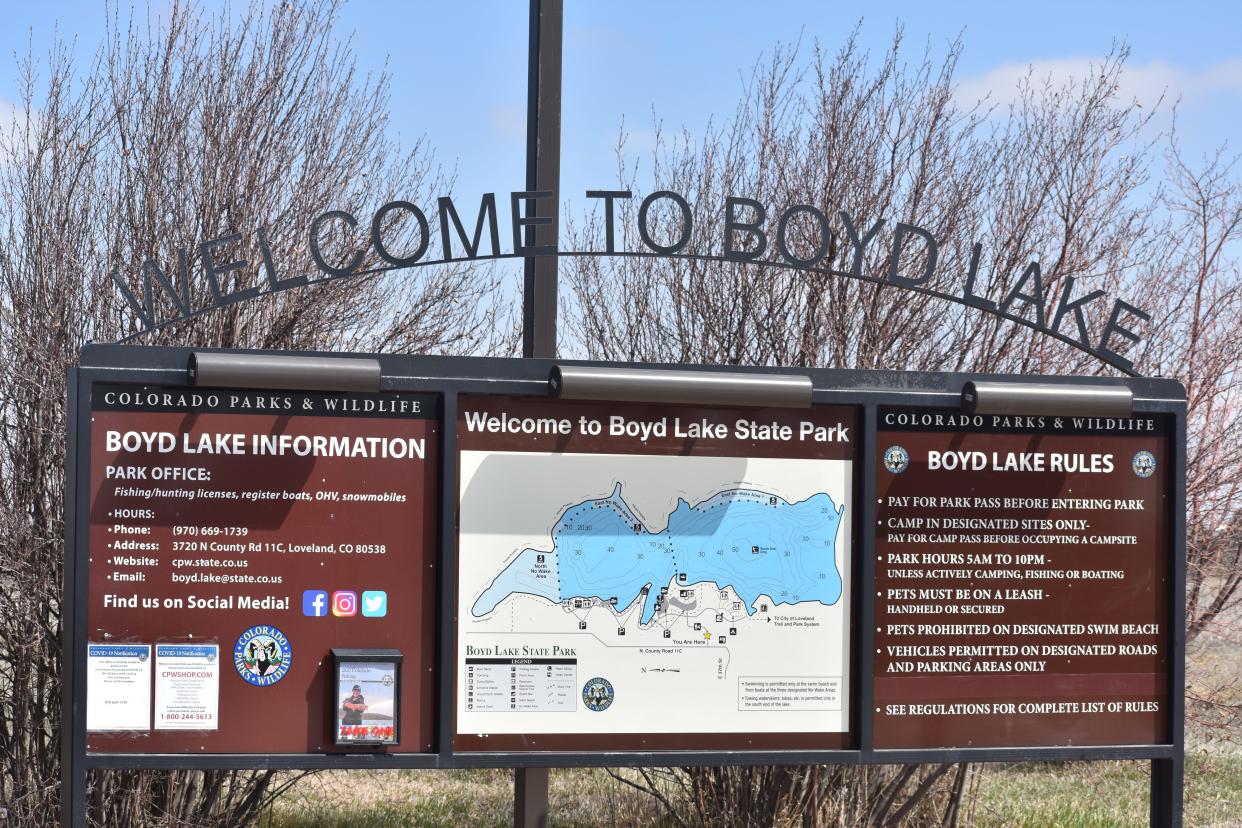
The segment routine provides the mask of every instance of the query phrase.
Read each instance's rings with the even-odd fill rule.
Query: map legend
[[[467,709],[490,712],[574,712],[577,708],[577,663],[575,659],[484,659],[466,659]]]

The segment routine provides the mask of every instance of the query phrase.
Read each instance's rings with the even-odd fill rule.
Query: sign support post
[[[76,724],[86,695],[75,669],[67,669],[62,676],[61,779],[61,804],[60,823],[63,828],[84,828],[86,821],[86,767],[80,758],[85,750]],[[77,594],[76,581],[79,575],[75,551],[78,545],[76,510],[65,508],[64,594],[68,598]],[[73,599],[62,603],[62,643],[65,665],[75,665],[80,640],[76,630],[86,625]],[[66,503],[74,502],[78,480],[78,443],[76,429],[70,429],[67,438],[65,487]],[[67,410],[75,417],[81,401],[78,394],[77,369],[72,369],[68,381]]]
[[[514,826],[548,826],[549,768],[519,768],[514,771],[515,775],[514,796]]]
[[[563,8],[562,0],[530,0],[530,42],[529,46],[526,185],[528,191],[546,194],[544,201],[555,199],[559,192]],[[557,335],[557,278],[558,258],[554,255],[537,255],[532,252],[524,261],[523,328],[523,358],[551,358],[555,356]],[[527,249],[546,246],[557,249],[556,202],[543,208],[550,211],[551,223],[526,226],[524,243]],[[526,205],[528,219],[537,215],[539,199],[529,198]]]
[[[1170,741],[1176,748],[1172,757],[1151,759],[1149,824],[1155,828],[1180,828],[1183,824],[1184,797],[1185,737],[1184,717],[1186,633],[1185,629],[1186,561],[1184,542],[1186,535],[1185,508],[1178,508],[1171,511],[1172,534],[1178,541],[1180,548],[1174,550],[1168,618],[1168,627],[1171,637],[1168,696],[1169,701]],[[1173,444],[1176,453],[1171,480],[1171,497],[1175,503],[1185,503],[1186,458],[1185,449],[1187,438],[1185,417],[1176,420]]]
[[[1151,760],[1150,818],[1149,823],[1154,828],[1180,828],[1183,823],[1183,808],[1184,756],[1179,755],[1172,758]]]
[[[527,191],[550,192],[554,199],[559,191],[563,17],[563,0],[531,0],[529,30],[527,142]],[[525,258],[523,288],[523,358],[555,358],[557,345],[557,297],[558,259],[554,256],[529,255]],[[544,768],[517,768],[514,772],[514,825],[518,828],[541,828],[548,824],[549,794],[549,771]],[[554,201],[549,207],[553,218],[550,225],[527,225],[525,243],[529,249],[541,244],[557,247],[556,206]],[[536,216],[538,199],[527,200],[527,215]]]

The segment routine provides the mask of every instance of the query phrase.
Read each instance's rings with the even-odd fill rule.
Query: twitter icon
[[[364,591],[362,594],[361,605],[362,615],[365,617],[385,617],[387,614],[387,595],[385,591]]]

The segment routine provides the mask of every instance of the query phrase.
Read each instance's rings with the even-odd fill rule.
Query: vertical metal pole
[[[1180,828],[1183,824],[1183,795],[1184,757],[1180,755],[1169,759],[1155,759],[1151,761],[1150,802],[1150,825],[1154,828]]]
[[[514,787],[514,825],[520,828],[547,828],[549,807],[548,801],[549,773],[548,768],[515,768]]]
[[[563,12],[563,0],[531,0],[528,82],[527,146],[527,191],[551,191],[552,199],[542,199],[543,205],[538,207],[535,198],[527,201],[526,216],[536,216],[539,209],[556,217],[559,194]],[[532,255],[525,257],[523,307],[523,357],[551,358],[555,356],[557,343],[557,257]],[[553,225],[527,226],[525,245],[557,245],[555,217]]]
[[[528,71],[527,160],[526,187],[528,191],[547,191],[553,194],[543,208],[556,217],[559,194],[563,17],[563,0],[530,0]],[[557,346],[557,257],[532,255],[525,258],[523,288],[523,358],[554,358]],[[516,828],[547,828],[549,807],[549,771],[545,768],[519,768],[514,770],[514,824]],[[553,224],[526,227],[525,246],[546,245],[558,246],[555,217]],[[537,199],[527,201],[526,216],[538,215]]]
[[[62,772],[62,806],[61,825],[65,828],[86,828],[87,823],[86,786],[86,778],[87,770],[81,761],[77,761],[68,769]]]
[[[1181,828],[1183,823],[1185,743],[1184,722],[1185,660],[1186,518],[1186,410],[1180,405],[1174,419],[1175,425],[1171,440],[1174,457],[1171,486],[1171,576],[1168,624],[1171,644],[1170,649],[1167,713],[1170,724],[1170,741],[1176,750],[1173,758],[1152,760],[1151,769],[1149,822],[1155,828]]]
[[[861,635],[853,635],[853,664],[857,673],[851,677],[850,692],[857,692],[857,720],[850,723],[858,736],[858,746],[869,753],[874,749],[873,730],[877,713],[874,706],[875,688],[875,666],[874,651],[878,629],[876,600],[870,597],[874,593],[878,568],[877,563],[875,522],[878,503],[872,495],[878,492],[874,441],[878,440],[878,412],[875,404],[870,403],[861,409],[864,455],[855,460],[855,468],[861,467],[861,513],[864,530],[861,534],[861,555],[854,559],[859,562],[859,572],[852,573],[853,583],[861,586],[853,594],[862,596],[861,606],[857,611],[861,619]]]
[[[67,436],[63,592],[61,624],[62,663],[67,666],[62,675],[62,684],[60,825],[64,828],[84,828],[86,821],[86,769],[82,760],[85,750],[84,733],[85,669],[79,658],[84,649],[82,644],[85,621],[84,592],[79,582],[85,579],[77,564],[79,526],[77,522],[79,498],[84,497],[85,486],[79,486],[78,461],[79,448],[78,433],[90,423],[83,419],[79,381],[79,369],[70,369],[67,380],[67,405],[69,432]]]

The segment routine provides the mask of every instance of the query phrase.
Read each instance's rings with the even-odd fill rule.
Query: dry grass
[[[465,770],[457,771],[341,771],[310,777],[281,799],[263,822],[264,828],[394,828],[399,825],[432,828],[467,825],[477,828],[512,825],[512,771],[503,770]],[[662,826],[660,807],[651,798],[615,780],[601,769],[568,769],[551,773],[550,802],[553,826]]]
[[[1201,750],[1231,754],[1239,752],[1238,738],[1242,735],[1242,657],[1242,606],[1231,606],[1224,611],[1216,624],[1202,634],[1188,647],[1187,658],[1188,719],[1187,728],[1188,746]]]
[[[1128,828],[1148,823],[1149,765],[1145,762],[1092,762],[1007,765],[986,767],[975,805],[973,825],[982,828]],[[1185,796],[1185,825],[1189,828],[1238,828],[1242,825],[1242,757],[1199,754],[1188,755]]]
[[[512,825],[512,773],[504,770],[455,771],[360,771],[327,773],[310,778],[280,800],[263,822],[264,828],[371,828],[467,826],[484,828]],[[1124,828],[1147,824],[1149,775],[1146,762],[1097,762],[997,765],[981,769],[982,777],[972,804],[970,825],[985,828]],[[668,826],[656,802],[596,769],[567,769],[552,771],[551,800],[552,825],[559,826]],[[1185,824],[1190,828],[1242,828],[1242,757],[1196,753],[1188,757]]]

